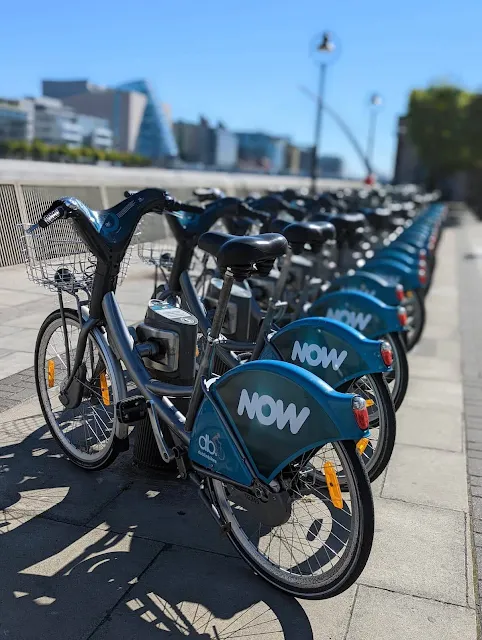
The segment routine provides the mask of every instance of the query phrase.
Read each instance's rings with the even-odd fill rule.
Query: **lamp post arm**
[[[362,162],[366,168],[368,174],[372,174],[373,172],[370,161],[363,151],[361,146],[349,127],[337,113],[323,101],[316,96],[313,92],[304,86],[299,86],[300,90],[306,95],[314,101],[320,104],[320,107],[326,111],[335,121],[351,143]]]

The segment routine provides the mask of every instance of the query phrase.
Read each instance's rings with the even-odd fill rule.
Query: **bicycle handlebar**
[[[49,225],[62,218],[65,217],[65,211],[61,207],[57,207],[52,210],[49,210],[43,214],[42,218],[39,220],[38,225],[41,229],[48,227]]]

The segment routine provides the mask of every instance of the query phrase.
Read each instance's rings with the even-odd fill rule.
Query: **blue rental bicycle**
[[[258,360],[242,364],[220,376],[211,375],[210,362],[218,343],[233,282],[243,282],[251,273],[265,274],[287,249],[286,239],[278,234],[229,239],[218,246],[215,257],[224,282],[200,364],[196,366],[198,319],[183,309],[158,300],[150,301],[141,336],[127,327],[114,296],[123,260],[139,219],[147,212],[176,212],[182,206],[160,189],[145,189],[106,211],[93,211],[76,198],[65,198],[54,202],[35,226],[26,229],[23,237],[28,273],[33,280],[58,292],[60,307],[45,319],[36,341],[35,364],[37,391],[42,410],[54,438],[71,461],[86,470],[103,469],[128,447],[130,426],[148,416],[161,457],[177,464],[179,476],[194,482],[202,502],[241,555],[259,575],[286,593],[303,598],[328,598],[340,593],[356,581],[368,560],[374,532],[374,512],[369,482],[354,443],[367,435],[368,412],[363,397],[339,393],[311,373],[287,362]],[[73,308],[64,307],[63,293],[71,294],[76,302]],[[136,395],[128,394],[127,385],[135,385]],[[188,401],[187,410],[181,411],[179,401]]]

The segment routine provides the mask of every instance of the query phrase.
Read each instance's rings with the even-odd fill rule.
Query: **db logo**
[[[199,446],[201,450],[212,456],[216,456],[216,447],[214,442],[210,438],[207,434],[199,437]]]

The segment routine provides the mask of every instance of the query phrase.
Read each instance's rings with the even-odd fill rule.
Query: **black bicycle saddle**
[[[285,254],[288,248],[288,243],[285,237],[279,234],[271,233],[254,236],[235,236],[219,232],[207,232],[200,237],[198,244],[200,248],[216,258],[219,269],[223,272],[229,267],[237,280],[242,280],[250,275],[255,265],[258,272],[267,275],[271,269],[275,260]]]
[[[304,245],[309,244],[313,252],[317,252],[324,243],[335,238],[336,234],[334,226],[328,222],[298,222],[290,223],[278,218],[272,221],[270,231],[283,234],[293,250],[293,253],[298,254],[302,252]]]

